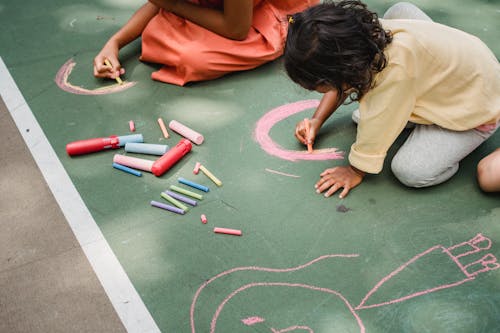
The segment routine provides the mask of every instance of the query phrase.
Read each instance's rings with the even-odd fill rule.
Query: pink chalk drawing
[[[196,333],[197,328],[204,332],[216,333],[217,329],[227,331],[218,327],[226,321],[231,321],[231,325],[238,325],[238,332],[244,332],[245,327],[259,327],[259,331],[268,331],[272,333],[283,333],[295,331],[314,333],[316,324],[282,322],[275,314],[270,322],[264,312],[266,307],[261,307],[260,301],[276,303],[276,299],[281,300],[277,295],[283,295],[283,305],[287,306],[312,300],[312,304],[319,304],[328,312],[342,312],[343,318],[350,318],[350,330],[365,333],[366,329],[360,314],[361,310],[385,306],[401,302],[442,290],[455,287],[473,280],[480,274],[495,270],[500,267],[496,257],[490,253],[484,254],[479,260],[481,253],[490,250],[492,244],[491,240],[480,233],[470,240],[448,247],[436,245],[418,254],[381,279],[362,299],[358,305],[352,305],[340,291],[299,281],[303,279],[307,279],[307,275],[297,275],[304,271],[320,264],[323,270],[325,264],[339,262],[345,264],[345,260],[352,260],[360,257],[360,254],[329,254],[318,257],[302,265],[290,268],[280,269],[252,266],[231,268],[205,281],[196,291],[190,307],[190,316],[191,332]],[[428,264],[429,255],[433,260],[437,258],[453,271],[449,276],[439,277],[439,281],[430,281],[423,287],[416,285],[413,280],[405,287],[410,290],[400,290],[389,292],[399,296],[389,299],[381,290],[384,286],[392,284],[398,285],[397,280],[401,280],[403,271],[413,274],[415,266]],[[236,304],[244,304],[240,312],[255,311],[260,312],[250,315],[243,315],[243,319],[223,317],[225,307],[238,308]],[[197,307],[207,309],[198,304],[203,292],[207,294],[206,298],[211,300],[216,298],[214,307],[207,313],[197,309]],[[300,315],[290,320],[305,321],[307,317],[301,310]],[[229,280],[231,286],[228,293],[220,292]],[[376,300],[377,291],[386,300]],[[293,303],[293,298],[297,298],[297,303]],[[263,293],[254,293],[265,289]],[[332,272],[334,276],[339,272]],[[279,325],[274,323],[280,321]]]
[[[114,93],[126,90],[130,88],[137,83],[132,81],[133,82],[124,81],[122,85],[117,83],[108,86],[95,89],[88,89],[73,85],[68,80],[69,76],[76,64],[71,57],[61,68],[60,68],[55,77],[55,83],[63,90],[70,93],[82,95],[102,95]]]
[[[336,148],[318,149],[313,151],[313,153],[308,153],[307,150],[299,151],[286,150],[272,140],[269,134],[270,131],[275,124],[297,113],[308,109],[315,108],[319,105],[319,100],[305,100],[280,106],[270,111],[261,118],[260,118],[256,124],[253,135],[254,139],[258,142],[263,150],[269,154],[289,161],[302,160],[318,160],[341,159],[343,158],[343,153],[338,151]]]

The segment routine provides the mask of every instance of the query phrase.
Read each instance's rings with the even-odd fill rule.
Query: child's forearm
[[[224,1],[224,8],[222,11],[203,7],[186,1],[170,0],[148,0],[152,3],[162,8],[205,28],[224,37],[239,40],[243,40],[247,35],[251,25],[253,12],[253,0],[243,0],[233,1],[235,0]]]
[[[146,3],[133,14],[133,15],[121,29],[112,36],[108,42],[115,42],[119,49],[126,45],[138,38],[142,33],[145,28],[149,22],[159,11],[159,7],[149,2]]]
[[[339,98],[337,90],[330,90],[324,94],[319,105],[314,114],[312,118],[317,120],[321,126],[335,111],[341,103],[339,103]]]

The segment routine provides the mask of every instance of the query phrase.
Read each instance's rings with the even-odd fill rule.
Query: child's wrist
[[[362,178],[364,178],[364,177],[366,174],[367,173],[363,171],[351,165],[352,166],[350,166],[352,170]]]

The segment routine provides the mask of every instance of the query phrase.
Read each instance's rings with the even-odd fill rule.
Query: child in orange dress
[[[148,0],[121,29],[110,38],[94,60],[94,76],[113,79],[125,73],[118,59],[119,50],[142,35],[142,53],[140,60],[164,65],[159,71],[152,73],[152,79],[182,86],[189,82],[214,79],[231,72],[251,69],[282,56],[287,30],[286,16],[301,11],[314,4],[319,4],[319,0],[167,0]],[[111,64],[111,68],[105,64],[106,58]]]

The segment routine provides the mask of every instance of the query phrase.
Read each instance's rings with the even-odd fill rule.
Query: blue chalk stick
[[[181,178],[178,179],[178,182],[192,187],[203,191],[205,192],[209,192],[209,188],[207,186],[201,185],[197,183],[190,181],[181,177]]]
[[[140,143],[144,142],[143,135],[141,134],[131,134],[133,135],[118,136],[118,138],[119,146],[122,147],[128,142],[135,142]]]
[[[168,145],[154,144],[141,143],[131,142],[127,142],[124,149],[127,152],[144,154],[157,155],[161,156],[163,155],[167,152],[169,148]]]
[[[136,170],[123,165],[117,163],[113,163],[112,166],[115,168],[123,171],[134,175],[139,177],[142,176],[142,173]]]

